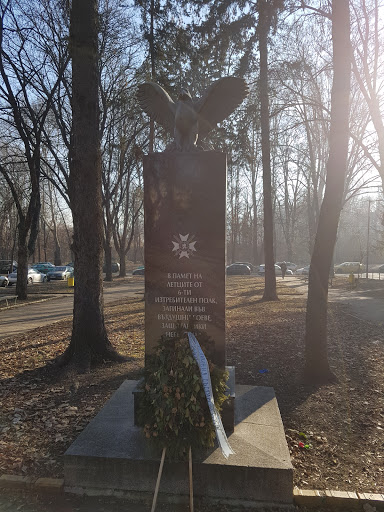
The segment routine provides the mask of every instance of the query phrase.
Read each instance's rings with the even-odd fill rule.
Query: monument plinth
[[[145,258],[145,341],[146,357],[151,354],[162,335],[172,338],[176,336],[178,327],[188,331],[192,321],[194,334],[205,333],[211,338],[214,345],[211,356],[212,362],[223,368],[226,362],[225,345],[225,259],[226,225],[226,155],[218,151],[184,153],[174,152],[152,154],[144,158]]]

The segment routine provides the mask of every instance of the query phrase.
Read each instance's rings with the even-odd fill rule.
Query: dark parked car
[[[132,273],[132,275],[143,275],[145,274],[145,270],[143,265],[142,267],[138,267],[138,268],[133,270]]]
[[[49,262],[40,262],[33,265],[32,264],[32,268],[44,274],[48,274],[47,273],[55,268],[55,267],[56,266]]]
[[[13,272],[17,270],[17,263],[16,261],[8,260],[0,260],[0,274],[8,274]]]
[[[53,280],[66,280],[73,275],[73,267],[65,266],[57,266],[52,269],[52,270],[48,271],[46,275],[48,281]]]
[[[120,271],[120,264],[116,262],[113,262],[111,266],[112,266],[112,273],[116,273]],[[106,273],[106,266],[104,263],[103,268],[103,273]]]
[[[251,272],[256,271],[256,267],[252,264],[248,262],[235,262],[232,264],[239,264],[246,265],[250,268]]]
[[[230,265],[228,265],[226,271],[227,275],[249,275],[251,274],[251,270],[249,266],[245,264],[241,263],[234,263]]]

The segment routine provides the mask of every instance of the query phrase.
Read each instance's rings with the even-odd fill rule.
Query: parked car
[[[345,262],[338,265],[335,265],[334,268],[335,273],[350,273],[352,272],[356,273],[360,273],[364,271],[363,265],[359,262]]]
[[[382,265],[378,267],[377,272],[380,273],[384,273],[384,265]]]
[[[0,260],[0,274],[8,274],[16,270],[17,270],[17,263],[16,261],[8,260]]]
[[[260,266],[259,264],[258,273],[260,275],[264,275],[265,273],[265,264],[261,264]]]
[[[9,284],[9,280],[7,276],[0,275],[0,285],[1,287],[5,287]]]
[[[132,271],[132,275],[144,275],[145,271],[144,266],[142,266],[135,269]]]
[[[48,280],[47,279],[46,275],[40,272],[33,268],[29,268],[28,271],[27,283],[32,284],[40,282],[45,282]],[[18,282],[17,281],[17,271],[8,275],[9,285],[10,286],[14,283]]]
[[[288,270],[292,270],[290,271],[295,272],[297,270],[298,266],[295,264],[291,262],[285,262],[287,269]],[[279,267],[284,262],[276,262],[276,263]]]
[[[56,266],[49,262],[40,262],[35,264],[34,265],[33,263],[32,268],[44,274],[47,274],[47,272],[55,268],[55,267]]]
[[[234,263],[228,266],[227,265],[226,271],[227,275],[250,275],[251,273],[251,269],[247,264],[241,263]]]
[[[265,264],[263,264],[259,266],[258,274],[262,276],[266,275],[265,274]],[[282,275],[282,273],[281,269],[279,265],[275,264],[275,274],[278,275]],[[288,269],[286,271],[286,275],[293,275],[293,274],[292,270]]]
[[[297,269],[295,273],[297,275],[309,275],[309,273],[310,265],[307,265],[307,266]]]
[[[256,271],[256,267],[252,264],[248,262],[234,262],[234,264],[241,264],[246,265],[250,268],[251,272]]]
[[[66,280],[73,275],[73,267],[67,266],[56,266],[51,270],[47,272],[46,276],[48,281],[53,280]]]
[[[112,273],[116,273],[120,271],[120,264],[116,262],[112,262]],[[103,269],[103,273],[106,273],[106,265],[104,262]]]

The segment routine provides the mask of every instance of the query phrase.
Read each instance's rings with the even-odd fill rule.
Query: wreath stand
[[[160,465],[156,484],[154,494],[152,505],[151,512],[155,512],[156,505],[159,488],[163,469],[165,456],[166,452],[166,448],[164,446],[162,453]],[[193,486],[192,463],[192,456],[191,447],[189,447],[189,504],[190,512],[194,512],[193,495]]]

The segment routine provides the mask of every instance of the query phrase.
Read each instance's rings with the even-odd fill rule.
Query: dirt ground
[[[301,377],[304,359],[304,345],[305,297],[293,288],[278,283],[279,302],[262,303],[263,280],[258,277],[233,277],[227,280],[227,363],[236,366],[236,381],[245,384],[274,386],[279,404],[294,467],[294,483],[301,488],[334,489],[379,493],[384,493],[384,335],[382,327],[364,322],[351,315],[345,305],[329,304],[329,360],[339,382],[317,388],[304,386]],[[105,313],[110,340],[120,352],[131,357],[131,361],[123,364],[105,363],[85,375],[69,375],[58,371],[51,361],[64,350],[70,340],[71,322],[64,321],[0,341],[0,473],[24,475],[61,477],[63,473],[63,453],[124,380],[138,378],[143,368],[144,354],[144,302],[135,299],[108,306]],[[367,288],[375,288],[374,295],[384,297],[384,282],[367,283]],[[346,278],[337,277],[332,287],[347,288]]]

